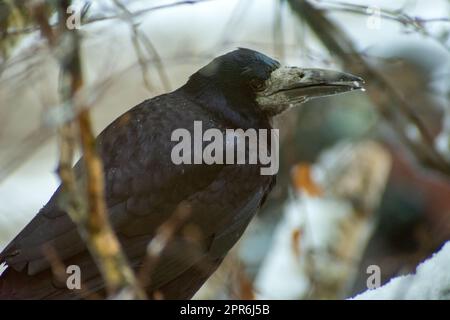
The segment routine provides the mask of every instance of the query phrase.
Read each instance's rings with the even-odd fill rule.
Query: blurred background
[[[246,47],[260,51],[288,65],[337,69],[357,74],[366,80],[366,91],[312,101],[279,117],[274,125],[281,130],[281,166],[277,184],[268,201],[221,267],[197,294],[195,298],[246,299],[262,298],[279,299],[340,299],[350,297],[369,288],[368,279],[375,266],[380,272],[380,285],[394,276],[412,272],[418,264],[440,248],[450,235],[450,0],[359,1],[353,0],[222,0],[160,1],[102,0],[73,2],[73,13],[80,14],[81,56],[84,77],[83,98],[92,107],[93,123],[97,133],[118,116],[143,100],[174,89],[185,83],[189,76],[214,57],[239,47]],[[58,51],[49,49],[47,42],[30,14],[30,8],[42,1],[4,1],[0,2],[0,225],[0,248],[4,247],[26,224],[48,200],[60,182],[55,172],[58,162],[56,127],[66,117],[59,90]],[[56,20],[51,9],[48,13],[50,26]]]

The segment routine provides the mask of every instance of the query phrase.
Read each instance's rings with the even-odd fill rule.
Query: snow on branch
[[[354,297],[353,299],[360,300],[390,300],[397,299],[420,300],[427,300],[450,299],[450,274],[449,270],[450,262],[450,241],[445,243],[441,250],[425,261],[418,266],[415,273],[391,279],[387,284],[378,288],[366,291]]]

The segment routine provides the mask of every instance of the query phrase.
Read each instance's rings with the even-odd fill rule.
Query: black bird
[[[276,61],[256,51],[241,48],[216,58],[191,76],[187,83],[175,91],[142,102],[111,123],[97,138],[97,146],[104,163],[106,201],[111,221],[132,267],[137,271],[142,266],[147,246],[155,235],[157,228],[174,214],[181,205],[189,208],[190,215],[166,248],[149,276],[150,280],[145,289],[151,298],[156,293],[167,299],[189,299],[216,269],[243,232],[254,215],[264,202],[275,182],[275,175],[261,175],[261,164],[174,164],[171,160],[172,149],[178,143],[170,138],[175,129],[184,128],[193,133],[195,121],[202,121],[203,131],[215,127],[223,132],[227,129],[271,129],[272,117],[309,99],[361,89],[362,79],[349,74],[326,70],[283,67]],[[104,287],[101,276],[70,218],[61,207],[61,186],[34,218],[9,244],[0,255],[0,262],[9,266],[0,277],[0,299],[78,299],[94,293],[103,293]],[[81,270],[82,291],[70,290],[53,275],[51,266],[42,250],[49,246],[66,265],[78,265]],[[83,177],[81,160],[75,167],[78,178]]]

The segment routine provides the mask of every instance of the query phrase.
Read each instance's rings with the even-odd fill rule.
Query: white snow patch
[[[449,270],[450,262],[450,241],[444,245],[442,249],[427,260],[423,262],[416,268],[416,273],[404,276],[400,276],[392,279],[386,284],[376,289],[368,290],[360,294],[353,298],[359,300],[391,300],[395,299],[416,300],[429,300],[450,299],[450,274]]]
[[[322,266],[326,267],[329,262],[325,261],[329,256],[330,245],[336,242],[339,236],[336,226],[352,212],[352,208],[345,202],[331,199],[316,198],[302,195],[302,197],[289,202],[285,210],[283,218],[275,231],[274,240],[255,281],[255,286],[259,299],[296,299],[304,297],[311,288],[305,263],[307,255],[313,254],[320,262],[316,267]],[[302,231],[298,241],[299,255],[295,253],[293,234],[297,230]]]

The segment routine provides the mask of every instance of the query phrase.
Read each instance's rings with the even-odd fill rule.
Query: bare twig
[[[143,287],[150,286],[151,280],[151,274],[158,263],[163,252],[172,241],[177,233],[191,215],[191,207],[187,204],[181,203],[168,220],[159,226],[154,237],[147,245],[147,253],[145,257],[139,273],[139,280]]]
[[[378,7],[377,8],[380,18],[400,23],[405,27],[409,27],[414,31],[423,35],[437,42],[447,50],[450,50],[447,42],[442,39],[431,34],[426,28],[425,24],[436,23],[450,23],[450,17],[431,18],[427,19],[416,16],[412,16],[405,13],[400,10],[390,10]],[[362,15],[369,15],[368,6],[338,1],[316,0],[318,4],[323,4],[328,11],[336,11],[347,12]]]
[[[285,54],[284,46],[285,44],[283,25],[283,12],[285,8],[285,4],[286,4],[285,0],[274,1],[276,4],[274,21],[273,28],[273,34],[274,52],[276,57],[284,61]]]
[[[402,12],[399,10],[391,10],[380,8],[381,17],[391,20],[399,22],[406,25],[410,24],[415,27],[421,27],[416,24],[418,22],[422,24],[438,22],[450,22],[450,18],[446,17],[434,18],[430,18],[426,19],[416,16],[411,16]],[[328,5],[334,7],[338,7],[337,10],[344,9],[346,12],[348,8],[352,13],[358,13],[366,15],[368,14],[367,11],[368,6],[351,3],[340,1],[316,0],[317,4],[323,4]]]
[[[92,130],[88,108],[82,108],[75,121],[63,124],[59,129],[60,137],[60,163],[58,171],[62,182],[63,189],[64,205],[68,213],[73,220],[99,268],[105,281],[107,292],[112,295],[124,290],[132,292],[134,298],[144,298],[145,295],[138,285],[133,273],[109,222],[104,196],[104,177],[101,159],[96,151],[95,140]],[[47,18],[44,14],[45,10],[35,10],[36,19],[41,25],[41,30],[48,30],[43,35],[47,38],[49,45],[55,45],[58,41],[60,46],[59,60],[62,71],[62,90],[63,98],[73,106],[73,98],[83,86],[83,80],[81,68],[79,35],[76,30],[67,30],[65,22],[68,18],[67,11],[70,1],[61,1],[58,7],[60,31],[59,37],[56,37],[49,27]],[[84,155],[83,162],[86,174],[85,178],[86,190],[86,202],[79,188],[77,178],[72,167],[73,153],[77,138],[75,129],[78,129],[79,137]]]
[[[230,40],[230,35],[233,35],[235,30],[236,30],[240,24],[244,19],[243,18],[245,14],[248,10],[253,1],[250,0],[239,0],[235,6],[219,37],[218,36],[217,48],[221,48],[229,44]]]
[[[180,0],[172,3],[154,6],[138,10],[134,12],[131,12],[133,19],[141,16],[158,10],[170,8],[179,6],[184,5],[190,5],[209,1],[213,0]],[[82,24],[86,25],[101,21],[104,21],[118,19],[125,19],[127,14],[123,13],[121,14],[105,15],[101,15],[93,16],[88,18],[82,19]],[[8,36],[19,36],[25,34],[31,33],[40,29],[39,25],[35,26],[30,26],[23,28],[10,28],[6,31]],[[53,24],[50,24],[51,28],[57,27],[57,23]]]
[[[44,245],[43,249],[43,253],[50,265],[53,274],[58,282],[65,284],[67,281],[68,275],[66,272],[67,268],[63,261],[60,258],[55,248],[50,245]],[[99,294],[91,292],[85,287],[82,284],[78,290],[77,288],[77,293],[84,298],[96,300],[101,299],[101,297]]]
[[[134,22],[133,18],[133,14],[118,0],[112,0],[118,8],[123,11],[125,20],[129,25],[132,32],[132,40],[138,60],[139,64],[140,64],[144,83],[148,90],[151,91],[151,87],[150,82],[148,78],[148,59],[145,58],[142,51],[141,44],[143,45],[146,50],[148,55],[154,57],[154,61],[156,65],[161,82],[165,91],[169,91],[171,86],[161,58],[159,54],[153,44],[147,36],[138,29],[138,25]]]
[[[113,231],[108,218],[104,194],[104,177],[102,161],[96,149],[95,141],[88,108],[83,108],[77,118],[80,142],[82,147],[84,164],[86,175],[87,199],[87,214],[81,219],[85,222],[84,230],[85,238],[92,254],[97,263],[105,281],[109,294],[114,294],[123,290],[131,290],[136,298],[143,298],[145,295],[138,285],[133,272],[129,265],[118,240]],[[79,47],[79,38],[76,30],[64,30],[64,35],[71,38],[70,50],[62,59],[63,83],[70,83],[67,98],[71,100],[83,85]],[[67,19],[67,8],[70,1],[66,1],[61,4],[60,13],[60,20],[63,30]],[[71,141],[68,136],[66,141]],[[81,209],[80,213],[85,211]]]

